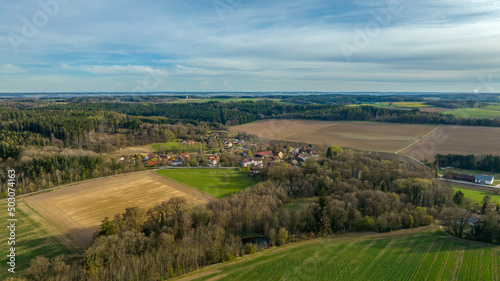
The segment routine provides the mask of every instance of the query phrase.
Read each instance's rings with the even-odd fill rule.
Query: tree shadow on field
[[[4,280],[8,277],[21,276],[25,276],[29,269],[31,260],[39,256],[43,256],[50,259],[59,256],[63,256],[66,263],[69,264],[73,263],[84,251],[84,249],[76,244],[72,247],[63,242],[69,239],[64,235],[49,235],[42,238],[28,238],[21,236],[15,240],[16,244],[14,245],[8,245],[6,242],[1,248],[5,255],[2,255],[0,261],[0,280]],[[11,267],[8,263],[11,258],[6,256],[10,254],[10,247],[15,247],[15,274],[11,273],[7,270]]]
[[[72,228],[66,231],[67,235],[80,247],[78,248],[84,249],[88,248],[92,243],[94,239],[95,235],[99,228],[99,226],[94,226],[96,227],[90,227]]]

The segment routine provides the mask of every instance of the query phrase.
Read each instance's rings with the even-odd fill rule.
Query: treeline
[[[3,159],[11,158],[18,159],[22,151],[24,146],[37,146],[39,147],[49,145],[50,143],[49,139],[43,137],[42,135],[25,131],[17,132],[19,131],[14,131],[0,130],[0,158]]]
[[[122,161],[118,162],[106,155],[65,149],[54,151],[36,151],[28,150],[30,157],[24,157],[15,161],[6,161],[0,164],[0,198],[6,198],[8,188],[7,181],[7,171],[12,169],[16,170],[18,181],[16,184],[16,194],[23,194],[38,191],[57,186],[84,180],[123,173],[144,170],[143,160],[139,157],[129,161]]]
[[[246,102],[231,103],[209,102],[205,103],[151,104],[127,103],[79,103],[47,106],[46,108],[57,110],[77,110],[90,109],[98,111],[109,111],[136,116],[153,116],[167,118],[171,120],[178,119],[189,123],[207,122],[214,126],[218,124],[229,125],[238,125],[263,119],[278,118],[332,120],[371,121],[403,123],[418,123],[481,126],[500,126],[500,119],[484,119],[460,118],[435,112],[424,112],[417,109],[409,110],[401,110],[368,106],[351,107],[347,106],[311,104],[305,105],[293,105],[280,103],[273,101],[262,101],[256,102],[248,101]]]
[[[321,104],[340,105],[344,105],[364,103],[387,102],[415,102],[424,101],[423,97],[408,95],[409,96],[397,95],[337,95],[339,94],[327,95],[314,94],[312,95],[282,96],[271,96],[274,98],[279,98],[283,101],[286,102],[298,104]]]
[[[255,237],[265,237],[269,246],[279,245],[334,233],[340,233],[362,230],[388,231],[431,224],[441,208],[454,205],[452,189],[429,179],[431,175],[427,168],[407,166],[349,150],[328,159],[324,158],[316,162],[312,161],[299,168],[279,164],[262,170],[262,183],[226,198],[216,199],[205,206],[188,206],[184,199],[174,198],[147,211],[139,208],[130,208],[114,218],[105,218],[93,244],[85,253],[80,263],[58,275],[59,280],[129,280],[132,275],[138,280],[159,280],[176,276],[216,263],[230,260],[255,251],[257,245],[243,244],[242,238]],[[36,259],[32,264],[32,270],[38,268]]]
[[[435,160],[440,167],[451,167],[460,169],[473,170],[485,171],[490,172],[500,172],[500,156],[488,155],[482,155],[478,156],[474,155],[460,155],[454,154],[442,155],[438,154],[435,156]]]
[[[458,207],[445,208],[440,214],[440,218],[450,234],[462,238],[496,244],[500,244],[500,207],[498,203],[492,201],[490,196],[486,195],[479,204],[471,204],[467,198],[464,198],[464,194],[459,191],[455,194],[454,199],[458,206]]]
[[[475,100],[434,100],[432,101],[427,101],[426,104],[427,104],[439,107],[450,108],[454,109],[461,108],[478,108],[483,107],[488,105],[488,103]]]

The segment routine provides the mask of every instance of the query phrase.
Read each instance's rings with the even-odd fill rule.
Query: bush
[[[283,245],[287,242],[288,238],[288,231],[284,228],[280,228],[276,237],[276,241],[278,245]]]
[[[251,254],[256,253],[257,250],[257,246],[254,244],[250,243],[246,243],[244,246],[245,255],[246,254]]]
[[[361,231],[366,231],[373,230],[374,228],[374,220],[368,216],[366,216],[362,218],[359,223],[358,228]]]

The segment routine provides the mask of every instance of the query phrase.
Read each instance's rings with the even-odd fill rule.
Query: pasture
[[[485,195],[491,196],[491,201],[494,202],[500,203],[500,194],[479,190],[470,189],[462,187],[454,186],[453,187],[453,188],[455,192],[460,191],[467,197],[473,200],[478,203],[481,203]]]
[[[205,150],[207,149],[206,147],[201,145],[201,143],[197,142],[196,143],[191,145],[183,144],[181,142],[173,141],[175,142],[163,143],[157,143],[151,144],[151,146],[156,153],[166,153],[170,152],[175,153],[193,152],[200,151],[201,149]]]
[[[218,198],[220,198],[242,190],[257,183],[258,181],[246,174],[244,174],[235,169],[234,170],[226,169],[167,169],[156,171],[159,174],[194,188]]]
[[[31,196],[25,197],[25,201],[42,215],[55,224],[77,242],[80,246],[85,247],[90,245],[93,233],[98,229],[102,220],[106,217],[113,218],[116,214],[123,213],[127,207],[140,207],[146,210],[162,202],[178,196],[186,198],[191,205],[206,203],[214,197],[149,171],[150,172],[134,173],[98,179],[75,184],[69,187]]]
[[[487,106],[482,108],[493,110],[500,110],[500,103],[491,103]]]
[[[260,138],[265,139],[286,140],[306,143],[335,145],[339,146],[368,151],[395,152],[404,148],[410,145],[436,128],[438,126],[432,125],[424,125],[370,122],[342,121],[287,120],[265,120],[239,126],[231,127],[237,131],[243,131],[251,134],[255,134]]]
[[[496,106],[487,106],[489,107],[481,108],[466,108],[456,109],[444,112],[442,113],[444,114],[448,114],[452,115],[456,117],[465,118],[500,118],[500,110],[496,110],[494,107]]]
[[[393,233],[371,234],[351,234],[341,235],[326,239],[318,239],[276,248],[241,258],[229,263],[218,265],[185,276],[179,280],[361,280],[476,280],[480,281],[489,280],[499,280],[500,252],[500,247],[496,246],[451,238],[435,226],[423,227],[425,228],[398,231]]]
[[[487,154],[500,155],[500,146],[497,144],[500,139],[500,128],[492,127],[457,126],[451,126],[443,125],[434,131],[412,145],[398,152],[400,154],[414,158],[418,160],[422,160],[426,159],[433,162],[435,154],[460,154],[464,155],[471,154],[478,155]]]
[[[30,265],[30,260],[40,255],[50,258],[63,255],[67,258],[72,258],[76,251],[77,246],[61,231],[50,223],[36,211],[28,205],[21,201],[17,201],[16,212],[16,245],[8,245],[7,242],[10,232],[6,227],[8,218],[7,205],[6,201],[1,201],[0,206],[1,211],[0,219],[3,223],[0,229],[0,243],[2,251],[0,279],[5,280],[11,273],[7,272],[7,250],[11,247],[16,247],[16,275],[22,275]]]

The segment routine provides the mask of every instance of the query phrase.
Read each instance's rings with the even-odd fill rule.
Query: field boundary
[[[424,139],[428,136],[433,133],[438,129],[442,127],[443,126],[439,125],[432,130],[426,134],[421,137],[417,140],[411,144],[395,152],[395,154],[399,155],[399,151],[400,152],[414,145],[420,141]],[[410,156],[409,158],[411,158]],[[412,159],[414,159],[413,157]],[[419,160],[418,162],[420,162]]]
[[[16,195],[17,198],[30,196],[46,192],[49,192],[57,189],[61,189],[73,186],[74,185],[86,183],[91,182],[98,180],[104,179],[121,176],[123,175],[127,175],[139,173],[143,173],[151,171],[153,171],[161,169],[161,168],[157,169],[153,169],[141,171],[132,172],[124,173],[102,177],[95,178],[87,180],[70,183],[54,187],[47,189],[42,190],[23,194],[19,195]],[[0,202],[7,200],[9,198],[2,198],[1,200],[0,198]]]
[[[197,279],[217,272],[220,268],[230,264],[235,264],[258,258],[264,255],[284,251],[305,245],[319,243],[322,241],[326,242],[337,241],[341,242],[346,239],[356,239],[355,241],[351,241],[351,243],[358,242],[359,239],[386,239],[398,237],[415,233],[440,230],[439,226],[432,223],[432,225],[408,229],[403,229],[387,233],[380,233],[371,231],[369,232],[356,232],[330,235],[326,237],[315,238],[303,241],[296,242],[277,247],[273,247],[250,255],[246,255],[242,257],[238,257],[232,261],[228,261],[207,266],[201,269],[175,277],[171,280],[180,280],[185,281]]]

